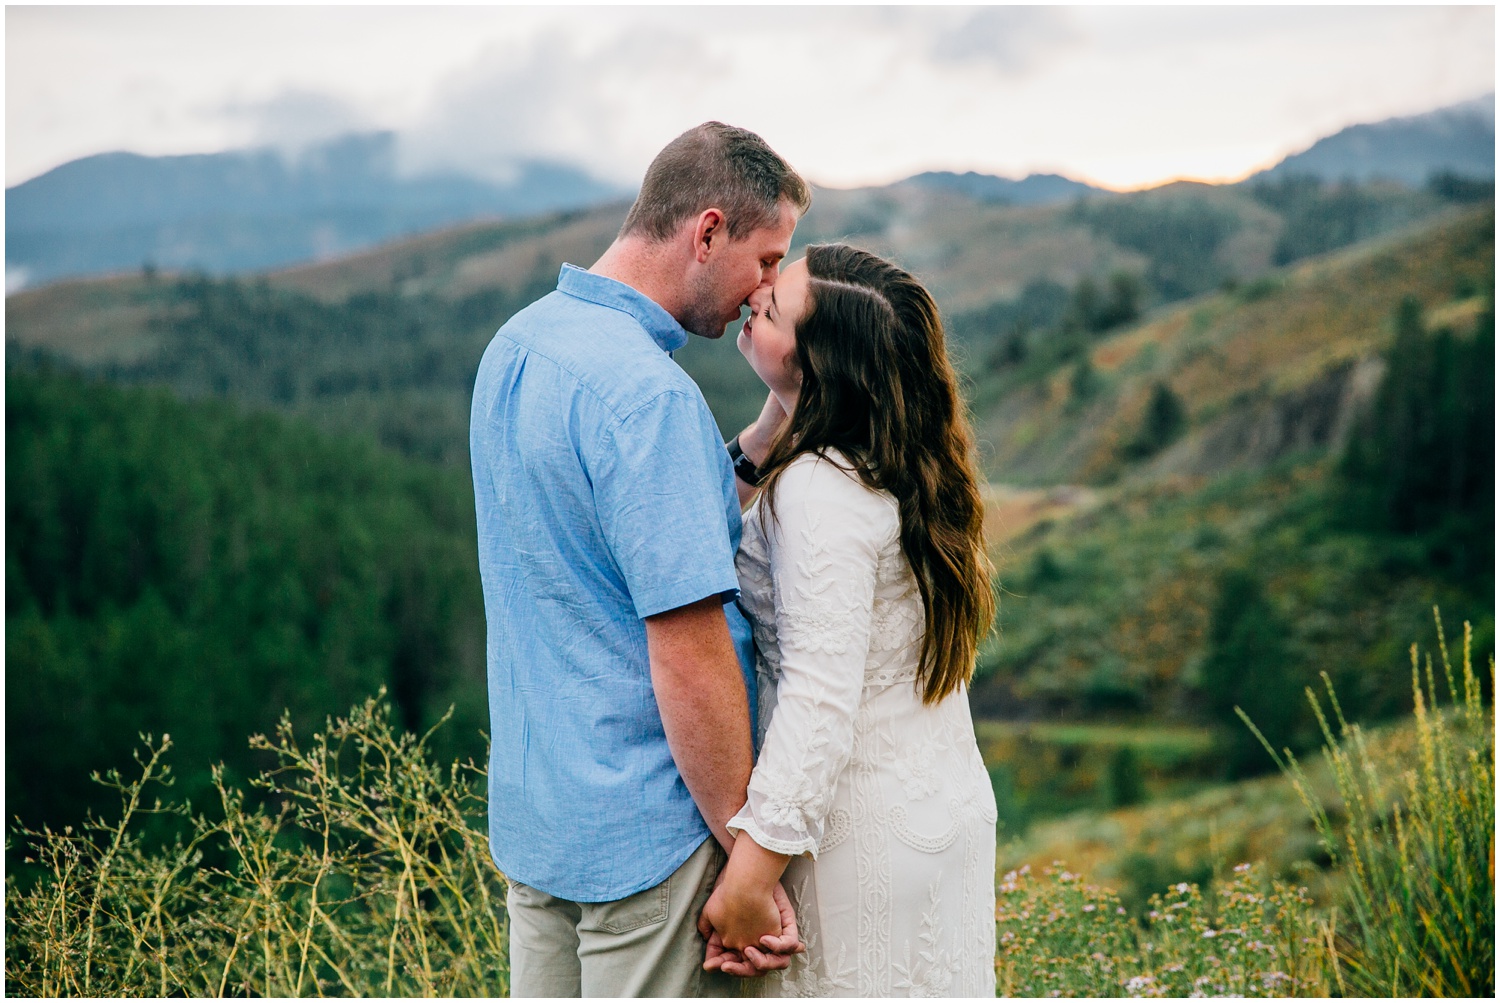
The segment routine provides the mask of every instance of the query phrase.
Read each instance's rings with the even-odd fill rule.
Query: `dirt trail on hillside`
[[[1026,534],[1042,523],[1067,518],[1095,507],[1099,501],[1099,492],[1083,486],[1063,485],[1041,488],[1022,488],[999,484],[988,484],[980,487],[985,506],[984,537],[991,548],[1008,543]]]

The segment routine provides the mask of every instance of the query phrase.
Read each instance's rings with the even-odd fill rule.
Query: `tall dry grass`
[[[485,813],[481,770],[469,764],[440,769],[426,757],[425,739],[393,728],[383,693],[328,724],[304,749],[284,719],[273,737],[255,736],[251,745],[271,755],[275,765],[240,789],[215,773],[219,804],[213,817],[151,797],[152,790],[172,781],[163,759],[171,740],[145,738],[138,779],[124,781],[116,771],[97,779],[121,793],[119,820],[90,819],[80,830],[19,827],[12,833],[37,875],[24,885],[6,882],[6,991],[13,995],[58,996],[433,996],[494,996],[508,993],[503,880],[492,864],[482,826]],[[179,834],[163,845],[146,837],[154,815],[176,820]]]
[[[1493,704],[1485,705],[1480,680],[1472,668],[1472,630],[1465,624],[1461,671],[1456,679],[1439,615],[1434,611],[1446,700],[1441,700],[1432,656],[1420,657],[1416,644],[1410,648],[1417,755],[1397,776],[1372,754],[1363,729],[1345,719],[1332,686],[1324,674],[1328,704],[1339,729],[1335,733],[1320,699],[1310,688],[1307,693],[1325,737],[1324,754],[1333,770],[1345,820],[1336,825],[1314,792],[1305,770],[1288,750],[1282,756],[1260,737],[1290,779],[1316,824],[1322,843],[1346,879],[1333,922],[1340,935],[1331,942],[1335,981],[1341,995],[1494,997],[1494,850],[1495,796]],[[1494,660],[1490,658],[1490,681],[1493,694]]]
[[[493,868],[484,831],[483,769],[470,763],[439,768],[427,755],[426,739],[394,728],[383,693],[333,720],[304,748],[285,719],[273,736],[251,739],[272,765],[241,787],[216,773],[217,804],[212,814],[154,797],[172,778],[164,760],[171,740],[146,738],[138,779],[98,778],[121,795],[118,820],[91,819],[78,830],[14,828],[10,842],[26,856],[27,876],[7,875],[5,989],[11,995],[82,996],[500,996],[509,992],[503,879]],[[1243,864],[1205,893],[1183,882],[1152,898],[1142,923],[1131,918],[1115,893],[1059,868],[1040,876],[1007,873],[997,896],[997,975],[1002,991],[1027,995],[1448,995],[1493,996],[1494,904],[1494,713],[1472,668],[1472,635],[1466,626],[1461,667],[1456,675],[1439,624],[1440,668],[1413,653],[1415,754],[1393,767],[1344,716],[1330,684],[1326,695],[1334,724],[1311,692],[1342,806],[1323,804],[1295,756],[1277,754],[1343,878],[1344,895],[1331,915],[1315,908],[1304,889],[1275,882],[1260,864]]]

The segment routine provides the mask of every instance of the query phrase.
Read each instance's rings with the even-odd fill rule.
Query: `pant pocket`
[[[591,929],[612,934],[620,934],[665,921],[669,911],[671,878],[657,885],[614,902],[596,904],[586,910],[580,929]]]

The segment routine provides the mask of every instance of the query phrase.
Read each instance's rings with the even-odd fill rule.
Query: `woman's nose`
[[[748,299],[749,307],[758,314],[764,311],[769,302],[772,282],[764,282],[751,293]]]

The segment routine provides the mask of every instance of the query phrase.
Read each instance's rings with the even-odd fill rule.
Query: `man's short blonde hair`
[[[624,222],[619,235],[640,235],[656,241],[668,239],[685,222],[713,206],[725,213],[728,234],[733,239],[780,222],[781,203],[791,203],[800,217],[810,205],[811,197],[807,184],[758,134],[712,120],[691,129],[674,139],[659,153],[648,168],[638,196]]]

